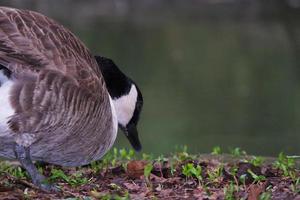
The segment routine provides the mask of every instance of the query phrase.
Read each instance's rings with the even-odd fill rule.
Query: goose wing
[[[53,20],[36,12],[4,7],[0,7],[0,64],[7,67],[13,74],[17,75],[21,73],[28,72],[32,74],[37,74],[42,70],[56,70],[75,79],[80,87],[88,90],[93,93],[103,91],[102,87],[105,83],[95,60],[89,51],[81,41],[68,30]]]

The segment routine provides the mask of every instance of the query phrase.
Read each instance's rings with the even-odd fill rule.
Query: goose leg
[[[45,181],[46,180],[44,176],[39,173],[37,169],[33,163],[31,159],[30,153],[30,149],[31,148],[22,146],[23,145],[16,144],[14,150],[16,157],[21,164],[26,170],[29,174],[31,178],[33,183],[41,189],[47,191],[58,191],[60,190],[56,187],[52,185],[46,184]]]

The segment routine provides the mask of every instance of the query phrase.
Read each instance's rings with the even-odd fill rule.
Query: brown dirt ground
[[[241,159],[229,159],[219,156],[201,156],[196,159],[187,158],[183,161],[171,161],[169,158],[162,161],[144,161],[138,160],[122,162],[118,163],[114,166],[108,166],[98,171],[93,170],[91,166],[87,166],[79,168],[61,168],[56,166],[48,165],[43,167],[45,175],[49,177],[53,168],[62,170],[66,175],[71,176],[77,172],[81,172],[86,181],[81,184],[72,184],[62,178],[57,178],[53,181],[61,188],[61,192],[54,193],[41,191],[31,184],[30,179],[26,178],[21,179],[4,172],[0,173],[0,200],[26,199],[82,199],[86,200],[91,199],[247,199],[251,200],[260,199],[296,199],[300,200],[300,183],[296,184],[295,179],[300,178],[300,173],[298,169],[293,169],[294,179],[288,176],[284,176],[282,171],[274,167],[269,161],[260,166],[255,166]],[[193,163],[194,166],[201,166],[202,171],[201,174],[202,180],[192,177],[185,177],[182,172],[182,167],[188,163]],[[151,173],[148,178],[143,177],[145,165],[152,166]],[[255,181],[253,175],[249,174],[249,169],[258,176],[264,177],[259,181]],[[126,171],[123,163],[127,164]],[[241,182],[241,176],[245,178]],[[219,176],[217,172],[219,168]]]

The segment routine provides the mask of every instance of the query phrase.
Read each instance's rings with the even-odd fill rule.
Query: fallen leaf
[[[132,183],[123,183],[123,184],[128,190],[133,191],[138,191],[140,188],[140,186],[136,184]]]
[[[130,199],[145,199],[146,195],[146,193],[142,192],[143,193],[134,194],[130,194]]]
[[[249,188],[248,200],[257,200],[259,199],[259,195],[265,190],[265,184],[261,184],[263,185],[251,185]]]
[[[204,195],[205,193],[202,187],[198,186],[197,188],[193,190],[193,196],[197,199],[204,199]]]
[[[171,195],[170,194],[175,192],[171,189],[166,189],[162,190],[162,193],[167,196],[167,195]]]
[[[157,176],[153,174],[150,174],[150,180],[152,181],[161,182],[159,183],[163,183],[167,180],[165,178]]]
[[[147,161],[143,161],[133,160],[134,161],[130,161],[127,165],[127,175],[131,178],[137,178],[141,177],[144,173],[144,169],[147,164]]]
[[[158,192],[162,191],[162,187],[160,183],[155,189],[155,191],[159,191]]]
[[[92,190],[94,191],[90,191],[89,193],[92,197],[96,198],[100,198],[104,195],[99,192]]]

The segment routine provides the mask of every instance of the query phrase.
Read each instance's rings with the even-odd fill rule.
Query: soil
[[[43,166],[43,173],[48,177],[52,177],[52,182],[60,188],[61,192],[51,192],[41,191],[32,184],[29,178],[17,178],[6,172],[2,172],[0,176],[0,200],[27,199],[82,199],[86,200],[91,199],[193,199],[247,199],[251,200],[260,199],[276,199],[280,200],[289,199],[296,199],[300,200],[300,185],[299,181],[300,173],[298,169],[290,169],[293,176],[284,175],[283,171],[274,167],[273,162],[266,162],[262,165],[256,166],[245,160],[240,158],[224,159],[224,156],[201,156],[196,158],[186,158],[182,160],[167,159],[165,158],[158,161],[130,160],[117,162],[114,166],[106,166],[99,170],[95,170],[91,165],[78,168],[62,168],[57,166],[47,165]],[[201,176],[197,177],[184,175],[182,168],[189,163],[201,167]],[[66,177],[60,176],[53,177],[53,169],[63,171]],[[145,167],[152,171],[144,177]],[[73,176],[80,171],[80,178]],[[68,179],[68,177],[72,177],[77,180],[72,182],[72,178]]]

